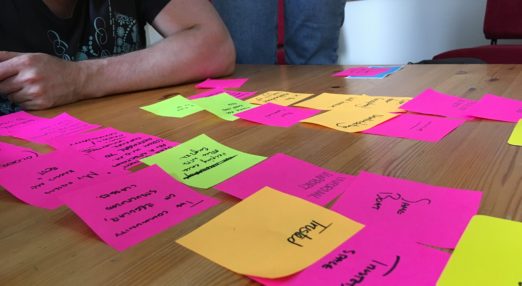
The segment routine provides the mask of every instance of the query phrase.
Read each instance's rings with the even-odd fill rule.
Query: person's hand
[[[83,99],[82,86],[85,80],[80,65],[74,62],[69,62],[46,54],[34,53],[19,53],[0,51],[0,94],[6,95],[11,102],[18,104],[24,109],[29,110],[40,110],[73,102]]]

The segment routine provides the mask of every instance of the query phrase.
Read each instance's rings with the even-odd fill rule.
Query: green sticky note
[[[151,105],[145,106],[140,108],[155,114],[159,116],[172,117],[181,118],[195,113],[204,110],[194,102],[180,95],[171,98]]]
[[[223,119],[229,121],[233,121],[239,118],[233,115],[234,114],[256,107],[256,105],[240,100],[226,93],[222,93],[217,95],[198,99],[194,100],[196,103],[206,110]]]
[[[223,145],[207,136],[202,134],[173,148],[150,157],[140,160],[145,164],[150,165],[157,164],[164,170],[179,181],[193,187],[204,188],[209,188],[217,184],[266,159],[266,157],[259,156],[241,152]]]
[[[481,215],[476,215],[470,222],[451,257],[444,271],[437,284],[439,286],[484,285],[510,285],[515,286],[522,285],[522,223],[518,222]]]
[[[518,146],[522,146],[522,118],[516,125],[508,141],[509,144]]]

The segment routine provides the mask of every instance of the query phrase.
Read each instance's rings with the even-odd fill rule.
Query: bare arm
[[[231,39],[219,17],[207,0],[172,0],[155,18],[153,25],[165,38],[154,46],[127,54],[115,57],[77,62],[68,62],[43,54],[19,54],[8,52],[0,52],[0,92],[8,95],[12,101],[18,103],[25,109],[43,109],[88,98],[100,97],[105,95],[177,84],[200,79],[225,75],[230,73],[234,70],[235,52]]]

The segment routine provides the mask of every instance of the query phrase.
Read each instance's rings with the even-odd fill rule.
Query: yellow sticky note
[[[515,286],[522,285],[522,223],[508,220],[480,215],[473,217],[458,244],[437,284],[439,286],[484,285],[511,285]]]
[[[330,210],[290,195],[265,187],[226,211],[199,228],[178,240],[177,242],[222,266],[240,274],[268,278],[278,278],[288,276],[304,269],[323,257],[361,229],[362,225]]]
[[[307,98],[314,94],[302,93],[296,93],[284,91],[269,91],[254,97],[247,100],[249,103],[261,105],[267,103],[272,103],[284,106],[288,106]]]
[[[335,109],[301,121],[302,122],[317,124],[341,131],[346,132],[360,132],[368,129],[395,117],[399,114],[395,114],[383,112],[374,112],[361,109],[348,110],[340,109]]]
[[[509,144],[517,146],[522,146],[522,118],[516,125],[508,141]]]
[[[299,103],[294,106],[323,110],[330,110],[341,107],[345,105],[353,106],[351,103],[360,101],[358,99],[366,96],[364,95],[341,94],[327,93],[323,93],[308,100]]]

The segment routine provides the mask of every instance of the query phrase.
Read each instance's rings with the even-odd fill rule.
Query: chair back
[[[497,39],[522,39],[522,0],[488,0],[487,3],[484,24],[484,31],[485,37],[495,43]]]

